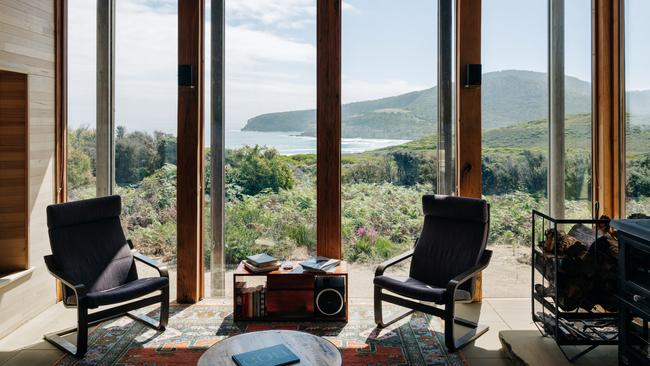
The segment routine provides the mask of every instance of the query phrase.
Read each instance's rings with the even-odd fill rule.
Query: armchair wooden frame
[[[472,321],[455,316],[455,302],[454,295],[459,286],[471,279],[487,267],[492,255],[492,251],[485,249],[477,265],[451,279],[447,284],[443,309],[382,292],[382,287],[375,285],[374,290],[374,306],[375,322],[380,328],[384,328],[409,315],[415,311],[419,311],[442,318],[445,322],[445,344],[449,352],[454,352],[471,342],[489,330],[488,326],[478,324]],[[383,320],[382,301],[409,308],[410,310],[387,321]],[[375,276],[382,276],[386,269],[412,257],[415,251],[411,250],[384,262],[377,267]],[[454,336],[454,323],[471,329],[456,340]]]
[[[74,301],[72,302],[64,297],[63,301],[65,308],[77,308],[77,326],[44,335],[44,339],[63,351],[71,354],[78,358],[83,357],[87,351],[88,328],[104,321],[126,315],[135,320],[143,323],[159,331],[164,331],[169,317],[169,285],[161,289],[159,294],[143,298],[89,314],[89,308],[86,302],[87,287],[83,284],[76,284],[69,280],[56,266],[53,255],[46,255],[44,259],[49,273],[74,292]],[[157,270],[160,277],[169,278],[167,267],[152,259],[135,251],[131,239],[127,241],[135,260]],[[138,315],[130,311],[157,303],[161,303],[160,317],[158,322],[146,315]],[[76,346],[62,337],[73,332],[77,332],[77,342]]]

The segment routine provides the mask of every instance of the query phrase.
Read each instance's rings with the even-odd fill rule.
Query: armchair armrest
[[[411,250],[410,250],[390,259],[387,260],[382,263],[377,267],[375,272],[375,276],[381,276],[387,268],[405,260],[409,258],[413,255],[414,251],[412,248]]]
[[[49,273],[64,284],[66,286],[73,290],[77,299],[77,305],[86,296],[87,292],[85,285],[81,284],[74,284],[73,281],[68,278],[64,274],[57,270],[54,259],[53,255],[47,255],[43,257]]]
[[[492,251],[486,249],[483,253],[482,257],[477,265],[460,274],[456,276],[450,280],[446,287],[447,293],[453,300],[455,292],[459,285],[460,285],[473,277],[474,275],[483,270],[488,266],[492,255]]]
[[[127,242],[128,243],[135,260],[136,260],[144,264],[157,270],[160,277],[169,277],[168,272],[167,266],[155,260],[136,251],[130,238]]]

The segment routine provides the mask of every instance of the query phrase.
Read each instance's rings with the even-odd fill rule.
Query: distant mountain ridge
[[[437,115],[437,86],[424,90],[373,100],[350,103],[342,105],[343,137],[354,138],[376,138],[415,139],[431,134],[435,128],[435,122]],[[499,128],[534,120],[545,119],[548,113],[548,103],[547,74],[533,71],[508,70],[487,73],[483,75],[482,95],[483,128]],[[275,131],[296,132],[311,136],[315,135],[315,126],[316,114],[315,110],[301,110],[265,114],[250,118],[242,130],[269,132]],[[591,108],[591,84],[573,77],[566,77],[566,115],[590,113]],[[634,124],[650,124],[650,90],[629,92],[627,96],[628,103],[636,107],[632,112],[638,118],[630,121]]]

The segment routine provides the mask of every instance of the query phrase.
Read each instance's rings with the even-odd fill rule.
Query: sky
[[[315,0],[226,0],[226,129],[239,129],[252,117],[263,113],[314,108],[316,103],[316,25]],[[342,97],[344,103],[390,96],[431,87],[436,84],[436,22],[437,0],[344,0],[342,48]],[[176,132],[177,63],[177,0],[118,0],[116,10],[116,123],[132,130]],[[482,60],[484,72],[513,69],[547,72],[547,0],[484,0],[482,10]],[[69,0],[69,122],[72,127],[86,126],[93,127],[95,123],[96,10],[94,1]],[[650,23],[645,20],[650,12],[650,0],[626,0],[627,32],[626,84],[629,90],[650,89],[650,73],[647,69],[650,51],[645,42],[650,32]],[[565,0],[565,30],[566,74],[588,81],[591,74],[591,0]],[[206,22],[206,36],[209,40],[210,18]],[[206,61],[206,76],[209,72],[209,57]],[[207,41],[206,56],[211,51]],[[210,96],[206,89],[206,102]]]

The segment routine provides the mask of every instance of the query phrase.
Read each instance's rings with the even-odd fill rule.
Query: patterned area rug
[[[192,306],[172,305],[169,325],[164,333],[158,332],[125,316],[99,325],[89,336],[89,351],[82,361],[65,355],[55,365],[136,365],[140,366],[169,365],[195,365],[204,351],[212,345],[227,337],[246,332],[273,329],[288,329],[308,332],[328,339],[340,348],[345,366],[421,365],[468,365],[461,352],[447,354],[442,333],[442,321],[424,314],[416,313],[385,329],[375,329],[372,305],[351,305],[349,322],[286,322],[268,323],[244,322],[232,323],[231,306],[200,303]],[[157,319],[157,309],[148,314]],[[389,308],[385,314],[391,314]]]

